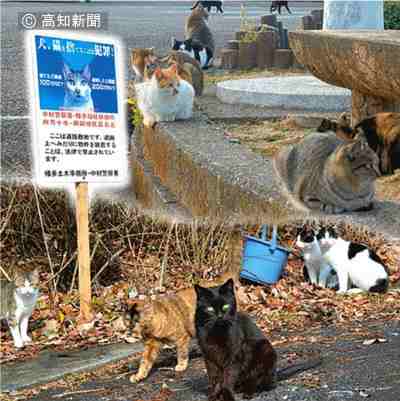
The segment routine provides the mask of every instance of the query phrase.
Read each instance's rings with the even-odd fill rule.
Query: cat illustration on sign
[[[91,80],[91,73],[89,65],[86,65],[81,71],[74,70],[65,63],[63,64],[63,73],[65,93],[64,100],[63,109],[67,110],[86,111],[94,111],[94,105],[91,93],[91,88],[90,84]]]

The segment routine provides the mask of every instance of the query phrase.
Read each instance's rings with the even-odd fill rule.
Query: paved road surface
[[[320,352],[323,360],[322,366],[314,370],[298,375],[289,381],[280,383],[276,389],[253,398],[253,401],[344,401],[348,400],[357,401],[365,400],[374,401],[398,401],[400,392],[400,330],[399,321],[371,326],[360,326],[359,334],[355,334],[332,327],[322,330],[323,338],[317,342],[311,343],[312,335],[308,345],[298,345],[283,349],[278,347],[281,366],[287,366],[286,359],[295,353],[301,359],[309,359],[314,351]],[[73,388],[62,388],[45,391],[29,401],[65,400],[79,401],[206,401],[207,381],[203,360],[199,357],[192,359],[186,372],[178,374],[172,370],[175,360],[173,353],[163,352],[158,367],[147,380],[136,386],[128,382],[128,366],[117,372],[112,372]],[[377,337],[385,338],[387,343],[363,345],[365,339],[373,339]],[[164,392],[164,397],[159,394],[163,387],[168,387]],[[357,328],[355,322],[352,329]],[[238,401],[243,399],[238,395]]]
[[[88,4],[70,3],[2,3],[1,28],[1,106],[0,111],[2,135],[2,178],[11,178],[15,176],[26,177],[26,171],[30,171],[29,156],[30,150],[29,107],[26,87],[24,33],[17,26],[17,16],[19,12],[61,13],[66,12],[108,12],[108,34],[118,35],[123,41],[127,49],[145,46],[152,46],[163,52],[169,49],[171,36],[183,37],[185,19],[189,12],[190,3],[164,2],[117,3],[105,2]],[[233,33],[240,27],[240,2],[233,3],[225,2],[225,11],[223,15],[213,13],[210,19],[210,24],[215,36],[217,47],[222,47],[226,41],[233,38]],[[286,27],[294,30],[298,25],[301,17],[320,5],[302,2],[292,7],[293,15],[284,14],[280,17]],[[248,17],[258,17],[265,14],[268,7],[266,2],[253,2],[248,8]],[[127,78],[131,72],[127,68]]]

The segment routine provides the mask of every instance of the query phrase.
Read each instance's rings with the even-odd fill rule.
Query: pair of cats
[[[381,175],[379,167],[379,160],[376,154],[371,148],[363,132],[358,131],[353,137],[344,139],[339,137],[333,132],[311,134],[299,143],[285,148],[276,155],[273,162],[278,177],[283,182],[286,193],[300,208],[316,210],[328,213],[341,213],[351,211],[367,211],[372,209],[375,192],[375,180]]]
[[[0,319],[5,319],[10,329],[15,348],[21,348],[33,341],[28,335],[28,323],[36,304],[39,293],[38,285],[39,283],[39,277],[38,270],[27,270],[17,267],[14,271],[14,276],[10,282],[3,279],[0,280]]]
[[[207,11],[199,1],[192,7],[192,12],[186,21],[185,28],[185,41],[179,41],[172,37],[172,49],[176,51],[181,51],[186,53],[197,60],[203,69],[207,69],[211,66],[213,57],[215,50],[215,44],[213,36],[207,22],[209,15]]]
[[[91,75],[90,66],[86,65],[82,70],[74,70],[64,62],[63,67],[64,91],[64,99],[63,110],[71,110],[93,112],[94,110],[94,105],[91,93]]]
[[[242,392],[248,397],[258,392],[272,388],[278,380],[283,380],[298,372],[320,365],[320,359],[277,370],[277,355],[270,342],[247,314],[238,312],[234,278],[228,273],[220,277],[209,285],[202,284],[179,292],[172,296],[150,302],[143,305],[134,304],[125,317],[137,332],[141,333],[145,343],[145,347],[138,373],[129,380],[136,382],[143,379],[148,375],[162,344],[177,345],[178,362],[174,370],[181,371],[187,368],[188,361],[188,349],[190,338],[196,336],[205,361],[209,382],[209,391],[208,400],[213,401],[233,401],[235,391]]]
[[[306,268],[305,276],[312,284],[316,284],[323,287],[335,288],[338,283],[338,293],[345,293],[349,291],[352,286],[360,289],[364,291],[379,293],[385,292],[389,284],[389,280],[386,267],[382,261],[376,253],[365,245],[345,240],[339,237],[336,232],[332,227],[326,228],[322,227],[317,234],[311,227],[304,226],[297,237],[296,246],[302,249]]]
[[[382,112],[362,120],[355,125],[353,129],[351,126],[350,117],[344,112],[337,121],[327,119],[323,119],[318,129],[319,132],[333,131],[339,137],[345,140],[351,140],[359,130],[363,132],[371,149],[376,153],[379,159],[379,163],[382,174],[393,174],[396,169],[400,169],[400,113],[388,113]]]

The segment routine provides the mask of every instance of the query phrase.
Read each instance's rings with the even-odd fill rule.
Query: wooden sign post
[[[92,317],[91,308],[91,279],[90,256],[89,233],[89,210],[88,187],[88,182],[78,182],[76,185],[76,208],[77,230],[78,253],[79,273],[80,314],[81,321],[90,321]]]
[[[89,208],[88,185],[117,185],[126,184],[128,180],[127,143],[126,121],[124,99],[125,74],[123,70],[123,60],[119,54],[124,46],[118,39],[77,32],[50,32],[33,30],[28,33],[30,45],[28,47],[31,69],[31,110],[34,121],[32,125],[34,149],[35,180],[40,186],[69,185],[74,184],[76,192],[76,211],[80,306],[80,321],[85,322],[92,321],[91,288],[91,267],[89,237]],[[85,79],[88,89],[85,96],[78,96],[68,85],[71,74],[79,73]]]

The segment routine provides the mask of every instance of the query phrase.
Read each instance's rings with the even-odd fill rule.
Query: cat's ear
[[[196,284],[195,284],[194,288],[197,296],[199,298],[206,297],[210,293],[208,289],[200,286]]]
[[[154,55],[155,48],[153,47],[145,49],[147,50],[147,55]]]
[[[82,74],[85,79],[89,82],[91,79],[91,74],[89,65],[87,64],[84,69]]]
[[[231,278],[225,282],[220,288],[219,290],[220,294],[229,294],[229,293],[233,294],[234,292],[234,283],[232,278]]]
[[[67,78],[72,72],[69,66],[64,62],[63,65],[63,72],[64,78]]]
[[[175,37],[171,37],[171,47],[174,48],[177,43],[177,41]]]

